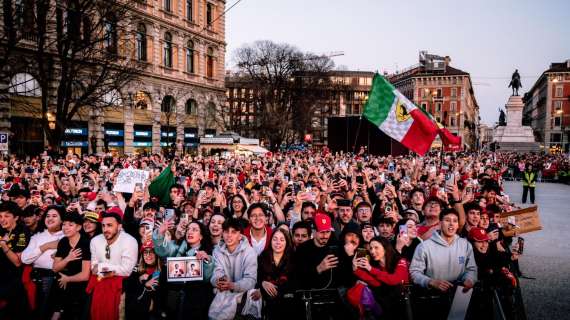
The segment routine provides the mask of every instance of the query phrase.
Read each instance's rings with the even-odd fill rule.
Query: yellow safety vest
[[[526,171],[524,173],[523,186],[536,187],[536,183],[534,177],[535,177],[535,173],[534,172],[530,172]]]

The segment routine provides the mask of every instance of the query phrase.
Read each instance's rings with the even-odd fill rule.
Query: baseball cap
[[[145,241],[141,246],[141,247],[140,251],[143,252],[146,250],[153,250],[154,248],[153,242],[151,241]]]
[[[90,221],[94,223],[99,223],[100,221],[100,217],[98,213],[93,211],[83,211],[84,217],[84,219]]]
[[[334,231],[334,228],[332,226],[331,218],[328,215],[324,214],[316,214],[314,220],[315,225],[317,232],[332,231]]]
[[[123,218],[124,214],[122,210],[117,206],[115,206],[108,209],[107,209],[106,213],[114,213],[120,216],[121,220]]]
[[[471,229],[468,234],[468,238],[473,241],[478,241],[476,242],[484,241],[488,241],[490,240],[486,232],[483,228],[475,227]]]

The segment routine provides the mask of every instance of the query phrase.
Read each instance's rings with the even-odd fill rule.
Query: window
[[[421,102],[421,107],[422,109],[427,111],[427,105],[424,101],[422,104]]]
[[[187,115],[191,115],[196,114],[196,101],[193,99],[188,99],[185,106],[185,110]]]
[[[554,101],[554,103],[555,111],[562,110],[562,101]]]
[[[173,110],[174,102],[174,98],[171,96],[165,96],[162,101],[161,106],[161,112],[168,113],[172,111]]]
[[[172,35],[168,32],[166,32],[164,38],[164,66],[167,67],[172,68],[172,56],[173,52],[172,45]]]
[[[210,78],[213,78],[214,76],[214,59],[213,50],[210,46],[207,51],[207,69],[206,76]]]
[[[172,0],[164,0],[164,10],[168,12],[172,12]]]
[[[436,103],[435,110],[435,112],[441,112],[441,103],[437,102],[439,103]]]
[[[561,134],[559,133],[552,133],[551,136],[551,142],[561,142]]]
[[[561,126],[561,117],[555,117],[554,120],[554,126],[557,127]]]
[[[41,97],[41,89],[38,81],[31,75],[27,73],[16,73],[10,80],[10,85],[8,88],[8,92],[16,95],[32,97]]]
[[[450,117],[450,126],[452,127],[456,125],[455,122],[455,117]]]
[[[450,103],[450,111],[455,112],[456,110],[456,103],[457,102],[453,101],[451,102]]]
[[[457,97],[457,89],[455,88],[451,88],[451,97],[453,98]]]
[[[136,38],[137,50],[137,60],[142,61],[146,61],[147,59],[147,47],[146,28],[144,24],[140,23],[137,28]]]
[[[442,90],[443,89],[439,88],[437,90],[437,96],[435,97],[440,98],[441,98],[443,97]]]
[[[186,52],[186,71],[189,73],[194,73],[194,44],[192,41],[188,41],[187,43]]]
[[[207,27],[211,28],[212,27],[213,17],[213,6],[211,3],[207,3],[206,8],[206,17]]]
[[[116,20],[114,16],[110,16],[105,19],[104,24],[104,45],[109,53],[117,53],[117,29]]]
[[[186,17],[188,21],[193,21],[193,0],[186,0]]]
[[[427,98],[428,92],[429,94],[429,89],[427,88],[423,89],[420,89],[422,93],[421,94],[422,98]]]
[[[563,97],[563,87],[561,86],[557,86],[555,89],[555,97]]]

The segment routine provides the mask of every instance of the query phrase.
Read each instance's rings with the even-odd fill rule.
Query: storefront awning
[[[238,150],[251,152],[255,154],[265,154],[269,152],[268,150],[260,146],[254,145],[240,145],[242,144],[238,145]]]

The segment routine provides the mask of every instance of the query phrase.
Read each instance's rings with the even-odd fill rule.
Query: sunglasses
[[[108,260],[110,260],[110,246],[108,245],[106,245],[105,250],[105,258]]]

